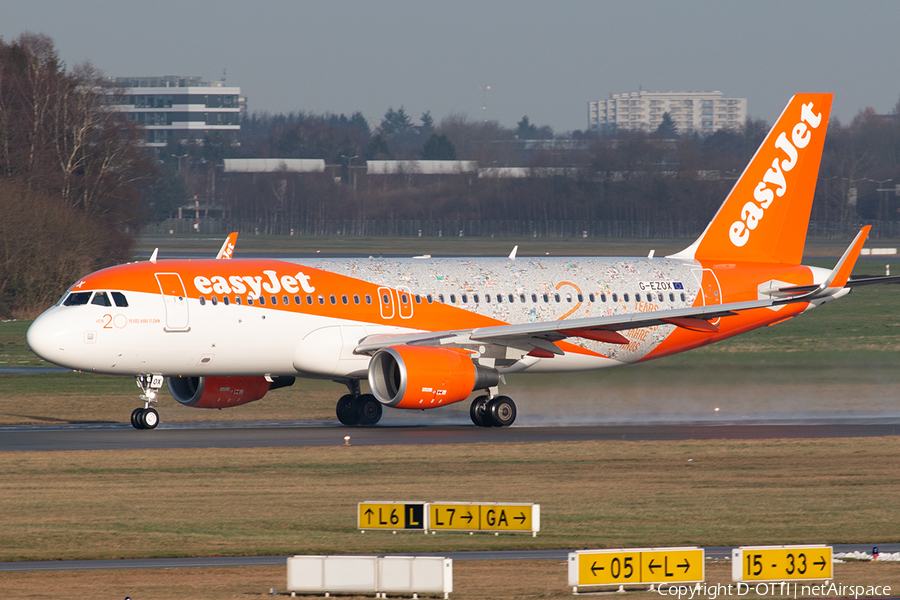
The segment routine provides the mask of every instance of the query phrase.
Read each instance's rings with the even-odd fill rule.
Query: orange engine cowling
[[[197,408],[221,408],[249,403],[261,399],[268,391],[282,387],[291,386],[294,382],[294,377],[275,377],[271,383],[264,377],[178,377],[166,377],[167,385],[171,394],[180,404]]]
[[[368,380],[373,394],[381,403],[395,408],[422,409],[442,406],[466,399],[474,390],[496,386],[499,381],[499,374],[496,370],[476,365],[465,352],[456,349],[402,345],[384,348],[375,353],[369,365]]]

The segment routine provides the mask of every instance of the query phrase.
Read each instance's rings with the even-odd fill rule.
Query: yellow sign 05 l
[[[635,549],[589,550],[569,553],[569,584],[574,586],[648,584],[699,582],[704,580],[705,573],[704,552],[703,548],[639,548]]]

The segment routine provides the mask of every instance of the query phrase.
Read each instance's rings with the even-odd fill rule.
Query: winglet
[[[150,258],[149,259],[150,262],[155,264],[157,261],[158,252],[158,248],[155,248]]]
[[[515,245],[508,257],[511,261],[516,259],[517,250],[519,245]]]
[[[235,248],[238,232],[230,232],[215,258],[217,259],[231,259]]]

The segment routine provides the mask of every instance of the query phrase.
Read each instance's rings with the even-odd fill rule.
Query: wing
[[[491,344],[516,349],[522,355],[545,357],[565,354],[555,343],[571,336],[616,344],[626,344],[630,341],[618,331],[669,324],[688,330],[713,333],[719,329],[709,321],[723,317],[732,316],[744,311],[772,307],[787,303],[806,302],[832,295],[852,284],[849,277],[870,227],[865,227],[858,234],[830,274],[821,284],[777,289],[770,292],[770,298],[733,303],[610,316],[453,330],[395,335],[390,334],[369,336],[360,341],[354,352],[358,354],[372,354],[385,347],[396,345],[434,345],[464,347],[475,344]]]

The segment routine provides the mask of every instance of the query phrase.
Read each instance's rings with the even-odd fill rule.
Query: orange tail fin
[[[782,263],[797,265],[801,261],[832,102],[833,94],[798,94],[792,98],[711,222],[697,241],[672,258]]]

